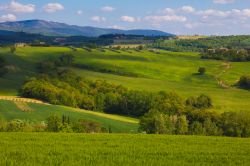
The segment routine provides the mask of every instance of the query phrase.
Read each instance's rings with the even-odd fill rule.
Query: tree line
[[[164,40],[160,39],[153,43],[148,46],[151,47],[159,48],[171,51],[181,52],[185,51],[202,52],[207,49],[211,49],[212,48],[216,49],[220,48],[237,49],[237,50],[250,48],[249,46],[250,42],[250,36],[248,35],[240,35],[236,36],[220,36],[202,37],[198,39],[178,39]]]
[[[220,48],[218,49],[207,49],[201,54],[201,58],[206,59],[226,60],[231,61],[237,62],[241,62],[250,61],[250,49],[234,49]]]
[[[162,112],[158,110],[151,110],[142,117],[140,121],[140,131],[144,131],[149,134],[160,134],[193,135],[216,136],[244,137],[250,137],[250,113],[242,111],[240,112],[228,112],[221,114],[212,111],[204,110],[199,110],[191,109],[183,114],[179,115],[169,115]]]

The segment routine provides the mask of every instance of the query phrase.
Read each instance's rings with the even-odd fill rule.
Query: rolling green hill
[[[54,59],[64,53],[71,53],[75,55],[74,67],[72,69],[76,71],[78,75],[91,79],[104,79],[110,82],[123,85],[132,89],[138,89],[154,91],[174,91],[183,96],[184,98],[204,93],[211,96],[213,100],[215,110],[220,112],[229,111],[249,110],[250,106],[249,100],[250,98],[250,91],[239,89],[234,85],[243,74],[250,73],[249,62],[227,62],[212,60],[201,60],[198,53],[177,53],[158,50],[154,51],[146,50],[141,51],[131,50],[123,50],[115,51],[107,49],[102,50],[94,49],[90,51],[83,49],[78,49],[76,52],[69,48],[57,47],[27,47],[23,48],[17,48],[15,55],[11,55],[8,48],[0,48],[0,54],[6,57],[12,70],[9,74],[0,79],[0,95],[16,95],[18,89],[27,76],[36,75],[35,65],[42,60],[49,59]],[[199,66],[206,67],[207,73],[203,76],[196,74]]]
[[[4,22],[0,23],[0,30],[7,30],[17,32],[24,32],[37,34],[41,34],[55,36],[80,36],[97,37],[101,35],[110,34],[123,34],[134,35],[155,36],[175,36],[172,34],[161,31],[155,30],[124,30],[116,29],[108,28],[110,29],[104,28],[100,28],[87,26],[83,27],[74,25],[68,25],[68,24],[49,21],[41,20],[23,20],[25,21],[9,22]]]
[[[75,120],[82,119],[89,120],[97,122],[103,125],[103,127],[107,128],[111,127],[112,132],[125,133],[136,133],[138,130],[138,120],[133,118],[126,117],[95,112],[78,109],[61,106],[49,105],[44,104],[28,103],[8,101],[0,100],[0,118],[4,118],[6,120],[20,119],[38,123],[44,121],[48,118],[51,113],[55,113],[60,116],[64,115],[69,116],[72,121],[77,121]]]
[[[182,136],[151,135],[109,134],[80,134],[58,133],[0,133],[0,146],[0,165],[17,165],[21,166],[32,165],[91,165],[111,166],[120,165],[160,165],[183,166],[187,165],[200,166],[229,166],[248,166],[250,161],[249,153],[250,139],[235,138],[217,137]]]

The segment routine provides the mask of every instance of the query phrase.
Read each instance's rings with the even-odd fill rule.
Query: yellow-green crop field
[[[0,165],[36,166],[45,165],[49,166],[52,165],[73,165],[77,166],[81,165],[96,166],[124,166],[122,165],[130,166],[143,165],[148,166],[157,165],[186,166],[184,165],[201,166],[249,166],[250,160],[250,139],[218,137],[179,136],[156,135],[116,134],[75,134],[53,133],[0,133]]]

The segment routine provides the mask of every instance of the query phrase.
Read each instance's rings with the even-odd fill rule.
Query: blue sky
[[[109,28],[128,29],[155,29],[176,34],[190,34],[220,35],[243,34],[250,34],[250,0],[59,0],[55,1],[51,0],[17,0],[13,1],[9,0],[0,0],[0,22],[9,21],[13,21],[33,19],[42,19],[52,21],[61,22],[69,24],[85,26],[92,26]]]

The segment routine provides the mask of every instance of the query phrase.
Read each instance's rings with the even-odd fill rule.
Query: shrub
[[[91,121],[82,119],[79,119],[78,122],[73,124],[73,128],[72,126],[74,132],[81,133],[100,133],[104,131],[104,130],[101,125],[102,124],[100,124],[96,122]]]
[[[13,120],[7,123],[6,131],[11,132],[21,132],[28,131],[32,131],[32,126],[28,123],[24,121],[17,119],[15,120]]]

